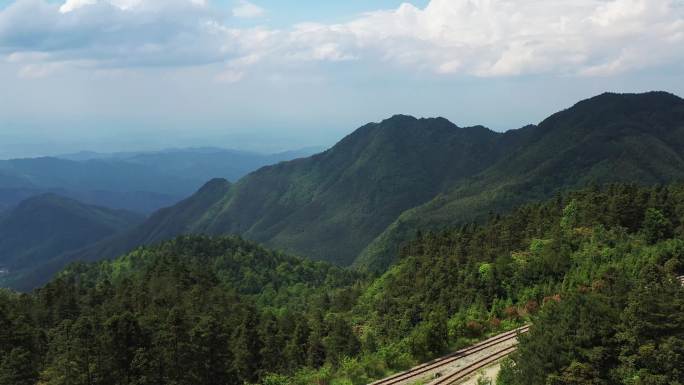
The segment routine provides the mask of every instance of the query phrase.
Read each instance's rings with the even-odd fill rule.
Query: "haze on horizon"
[[[328,1],[240,0],[0,0],[0,158],[46,155],[87,150],[108,152],[150,150],[172,147],[213,146],[268,152],[331,144],[360,125],[399,113],[425,117],[442,116],[461,126],[479,124],[498,130],[517,128],[539,120],[581,99],[606,91],[627,92],[661,90],[684,95],[684,1],[680,0],[515,0]]]

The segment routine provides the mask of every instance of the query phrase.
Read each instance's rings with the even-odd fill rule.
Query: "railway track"
[[[417,381],[448,366],[456,361],[480,352],[490,349],[508,341],[516,339],[520,334],[525,333],[529,330],[529,326],[525,326],[509,332],[488,339],[470,347],[459,350],[446,356],[426,363],[384,379],[372,383],[369,385],[394,385],[407,383],[410,381]],[[495,353],[477,361],[482,363],[486,360],[485,366],[490,363],[495,361],[515,350],[515,346],[507,346],[502,349],[498,349]],[[453,374],[458,373],[472,366],[472,363],[465,368],[460,369],[453,373],[439,379],[440,380],[450,378]],[[486,361],[493,356],[498,356],[492,361]],[[447,384],[452,382],[439,382],[439,384]]]
[[[466,378],[467,377],[486,367],[502,358],[503,358],[510,354],[516,350],[516,346],[512,346],[500,350],[477,361],[472,363],[467,366],[445,376],[439,378],[434,381],[429,383],[429,385],[449,385]]]

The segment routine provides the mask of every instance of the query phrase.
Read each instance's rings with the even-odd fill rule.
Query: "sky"
[[[332,144],[366,122],[380,121],[398,113],[424,117],[443,116],[460,126],[481,124],[501,132],[534,123],[583,99],[604,92],[638,92],[661,89],[684,97],[684,0],[423,0],[417,1],[365,0],[0,0],[0,158],[48,155],[84,150],[103,151],[132,151],[195,146],[217,146],[267,152]]]

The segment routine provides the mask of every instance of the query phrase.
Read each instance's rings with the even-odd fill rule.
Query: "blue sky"
[[[267,10],[267,19],[272,25],[285,26],[300,22],[309,21],[341,22],[349,19],[361,13],[373,10],[395,8],[406,1],[388,0],[350,0],[332,1],[310,0],[287,1],[281,0],[262,0],[254,3]],[[213,3],[217,6],[232,8],[238,2],[231,0],[220,0]],[[425,6],[429,0],[416,0],[408,2],[418,6]],[[5,7],[16,0],[0,0],[0,8]],[[50,0],[54,3],[61,3],[61,0]]]
[[[285,26],[295,23],[308,21],[333,22],[341,22],[346,21],[361,13],[381,9],[390,9],[398,7],[405,1],[389,0],[346,0],[340,1],[302,0],[296,1],[269,0],[265,1],[259,1],[257,4],[267,10],[267,18],[276,25]],[[424,6],[429,2],[426,0],[410,1],[410,3],[419,6]],[[227,0],[222,2],[226,6],[231,6],[234,2]]]
[[[0,0],[0,158],[51,154],[81,150],[113,151],[211,145],[265,151],[331,144],[368,121],[378,121],[398,113],[420,116],[443,116],[462,126],[480,124],[502,131],[533,123],[580,100],[605,91],[626,92],[665,90],[684,96],[684,8],[682,0],[475,0],[367,1],[255,0]]]

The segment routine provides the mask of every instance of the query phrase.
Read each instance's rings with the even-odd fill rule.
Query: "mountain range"
[[[562,190],[584,185],[617,182],[652,184],[684,180],[684,100],[665,91],[641,94],[604,94],[581,102],[544,120],[540,124],[500,133],[481,126],[459,127],[443,118],[421,119],[398,115],[384,121],[363,126],[323,153],[262,168],[233,183],[220,179],[213,179],[195,194],[174,206],[159,211],[134,228],[75,252],[62,254],[35,272],[29,281],[34,285],[46,280],[63,265],[74,260],[93,260],[117,256],[141,244],[153,243],[186,233],[238,234],[271,247],[317,259],[377,272],[383,271],[396,261],[398,248],[419,230],[444,228],[484,219],[496,212],[503,212],[523,203],[550,197]]]
[[[262,154],[216,148],[190,148],[148,152],[103,154],[88,152],[51,157],[5,160],[0,162],[0,211],[7,209],[30,197],[47,193],[53,193],[72,198],[86,203],[118,209],[125,209],[147,214],[176,203],[194,192],[207,181],[215,177],[237,180],[248,173],[266,165],[309,155],[315,150],[310,149],[272,154]]]

